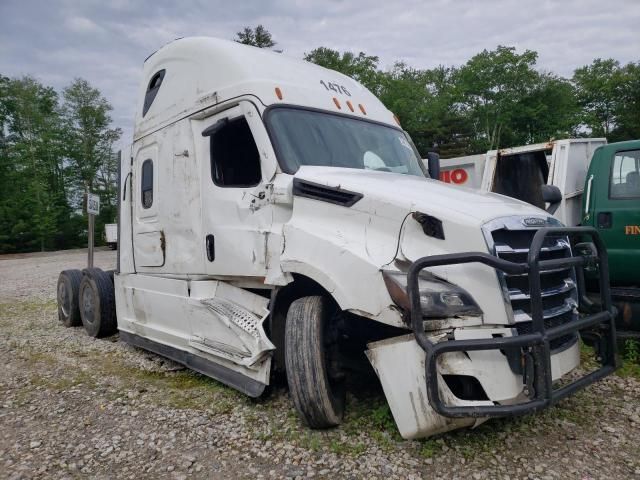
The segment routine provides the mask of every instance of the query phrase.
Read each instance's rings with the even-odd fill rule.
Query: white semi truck
[[[120,335],[121,340],[165,356],[250,395],[259,397],[277,375],[286,375],[290,394],[302,419],[313,428],[331,427],[342,421],[349,375],[362,360],[376,371],[402,437],[417,438],[479,423],[490,417],[514,415],[540,410],[615,370],[615,340],[606,272],[606,255],[594,230],[580,229],[595,242],[591,257],[574,257],[566,237],[576,229],[566,229],[543,210],[504,196],[458,189],[438,181],[438,159],[430,159],[430,174],[423,168],[419,154],[390,111],[362,85],[341,74],[279,54],[212,38],[183,38],[166,45],[145,61],[131,153],[121,160],[118,265],[114,274],[96,269],[63,271],[58,282],[59,317],[66,326],[83,324],[90,336]],[[601,266],[602,309],[582,315],[581,268],[587,261]],[[580,365],[578,332],[595,336],[599,367],[559,387],[555,383]]]

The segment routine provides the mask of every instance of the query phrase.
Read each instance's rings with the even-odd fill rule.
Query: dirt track
[[[55,286],[59,270],[84,266],[87,252],[78,250],[0,258],[0,436],[0,478],[353,478],[577,478],[640,478],[640,381],[633,377],[612,377],[539,415],[488,422],[474,431],[459,431],[421,442],[400,440],[379,390],[375,385],[349,396],[347,420],[340,428],[322,432],[310,431],[299,422],[285,391],[280,388],[260,402],[251,401],[230,389],[151,354],[127,346],[116,339],[96,340],[87,337],[81,328],[65,329],[56,320]],[[95,265],[111,269],[115,263],[115,252],[98,251]]]

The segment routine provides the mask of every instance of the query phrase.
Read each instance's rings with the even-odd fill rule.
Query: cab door
[[[137,272],[153,271],[165,265],[165,257],[164,234],[161,227],[158,214],[160,199],[158,184],[158,174],[159,170],[158,159],[158,145],[155,141],[138,147],[134,153],[134,157],[132,177],[132,190],[133,216],[132,223],[133,245],[135,268]]]
[[[205,273],[212,275],[252,277],[265,277],[267,265],[267,239],[272,220],[269,183],[276,172],[276,161],[259,112],[250,101],[242,101],[236,105],[204,120],[194,121],[194,133],[198,153],[201,160],[202,235],[201,246],[205,253]]]
[[[638,283],[640,268],[640,149],[634,150],[616,150],[610,158],[606,170],[603,168],[593,181],[599,177],[601,183],[594,194],[594,223],[606,245],[609,256],[610,272],[612,280],[618,286]]]

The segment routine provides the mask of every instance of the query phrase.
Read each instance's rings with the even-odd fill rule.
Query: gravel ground
[[[265,400],[253,401],[216,382],[163,359],[119,342],[116,336],[102,341],[88,338],[81,328],[65,329],[56,321],[55,286],[59,270],[82,267],[86,260],[85,250],[54,253],[0,257],[0,362],[5,366],[0,373],[0,478],[312,478],[504,478],[577,479],[640,478],[640,380],[634,375],[611,377],[540,414],[516,419],[491,421],[474,430],[458,431],[423,441],[400,440],[378,385],[358,386],[348,398],[348,415],[341,428],[320,432],[307,430],[298,420],[284,389],[275,389]],[[95,264],[107,269],[115,264],[115,252],[98,251]]]

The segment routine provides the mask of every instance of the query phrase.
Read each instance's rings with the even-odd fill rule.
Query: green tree
[[[83,79],[77,79],[70,85],[64,89],[62,111],[65,135],[66,153],[68,160],[69,200],[73,207],[84,212],[87,192],[99,193],[101,200],[101,213],[95,223],[96,241],[98,245],[102,240],[100,233],[105,223],[112,222],[116,215],[117,163],[113,150],[113,145],[120,138],[122,131],[118,128],[112,128],[110,113],[112,107],[99,91]]]
[[[64,104],[60,106],[60,99],[55,90],[30,77],[12,79],[0,75],[0,252],[76,247],[87,222],[78,213],[82,204],[83,193],[89,190],[100,192],[103,201],[105,220],[112,221],[116,211],[117,163],[112,147],[122,132],[110,127],[110,106],[100,93],[83,80],[77,80],[64,91]]]
[[[622,98],[622,90],[623,76],[619,62],[613,59],[595,59],[592,64],[576,69],[572,79],[576,88],[577,98],[582,111],[582,123],[590,130],[592,135],[599,136],[608,136],[615,127],[616,123],[616,114],[619,109]]]
[[[0,249],[5,251],[31,249],[37,248],[41,250],[54,246],[59,227],[70,210],[66,201],[64,175],[64,160],[61,125],[58,109],[58,96],[52,88],[43,86],[31,77],[19,79],[2,78],[0,85],[0,111],[3,134],[0,150],[0,171],[2,173],[0,207]]]
[[[236,37],[234,40],[236,42],[261,48],[269,48],[273,47],[277,44],[272,38],[271,33],[261,25],[256,26],[258,27],[252,28],[248,26],[244,27],[242,31],[236,33]]]
[[[528,50],[519,55],[514,47],[499,46],[493,51],[485,50],[471,58],[465,65],[458,70],[456,83],[461,111],[474,122],[476,134],[482,149],[497,148],[511,143],[516,140],[511,127],[514,118],[524,114],[522,101],[533,93],[540,80],[540,75],[534,68],[538,53]]]
[[[456,69],[442,66],[427,70],[418,70],[399,62],[390,70],[381,74],[381,87],[379,97],[387,107],[397,115],[403,128],[409,133],[423,156],[429,151],[436,149],[445,157],[468,154],[471,139],[472,125],[460,112],[456,101],[454,83]]]
[[[640,62],[636,63],[632,62],[621,68],[620,73],[620,84],[617,90],[619,94],[619,99],[616,110],[616,124],[609,137],[609,141],[619,141],[640,138]]]
[[[116,218],[118,209],[117,187],[118,177],[118,167],[120,159],[120,152],[113,151],[112,146],[119,136],[114,133],[110,141],[111,143],[108,148],[108,153],[97,172],[94,184],[96,191],[100,192],[101,198],[100,214],[98,223],[102,226],[105,223],[113,223]]]
[[[419,150],[424,154],[435,147],[444,147],[449,154],[464,154],[468,151],[469,122],[457,111],[452,86],[452,79],[456,69],[441,67],[431,70],[422,70],[416,69],[402,62],[397,62],[389,71],[381,71],[378,67],[379,58],[362,52],[357,55],[351,52],[340,52],[324,47],[319,47],[304,55],[306,60],[349,76],[362,84],[381,99],[385,106],[395,113],[404,129],[410,134]]]
[[[510,145],[537,143],[548,141],[552,139],[568,138],[577,135],[576,127],[579,123],[580,113],[572,84],[567,80],[549,73],[539,74],[538,82],[528,95],[521,99],[520,106],[515,112],[508,130],[511,132]]]
[[[111,190],[116,187],[111,184],[99,184],[96,177],[109,162],[113,154],[112,148],[114,143],[121,135],[121,130],[117,128],[111,128],[111,119],[109,114],[112,108],[108,101],[103,97],[99,90],[91,86],[86,80],[78,78],[63,91],[62,113],[65,130],[66,151],[69,162],[69,176],[75,195],[73,199],[73,206],[80,207],[87,193],[99,186],[106,190],[100,192],[112,196]]]
[[[350,77],[359,82],[375,94],[379,94],[380,80],[380,73],[377,68],[379,60],[377,56],[370,56],[361,51],[357,56],[351,52],[341,52],[324,47],[319,47],[304,55],[304,60],[311,62],[316,64],[339,72]]]

